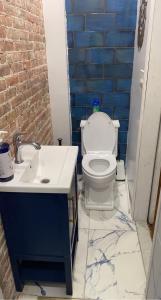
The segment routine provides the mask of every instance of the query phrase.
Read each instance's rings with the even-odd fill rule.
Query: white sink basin
[[[4,183],[0,183],[0,191],[7,192],[17,192],[40,193],[69,193],[74,172],[78,153],[78,147],[72,146],[42,146],[41,150],[36,150],[26,146],[21,149],[24,162],[19,165],[15,164],[14,179],[9,182]]]

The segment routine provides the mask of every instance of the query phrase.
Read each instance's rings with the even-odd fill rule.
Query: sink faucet
[[[22,157],[21,156],[21,152],[19,148],[26,145],[30,145],[34,147],[36,150],[40,150],[41,148],[40,144],[35,142],[22,142],[21,137],[22,136],[25,134],[17,132],[13,135],[13,142],[15,154],[15,162],[16,164],[20,164],[23,163]]]

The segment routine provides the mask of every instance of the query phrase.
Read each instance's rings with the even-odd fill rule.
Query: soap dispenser
[[[8,143],[3,141],[3,136],[9,132],[0,130],[0,182],[6,182],[12,180],[14,176],[13,165],[10,152],[10,147]]]

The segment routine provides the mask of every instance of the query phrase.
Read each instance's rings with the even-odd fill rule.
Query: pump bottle
[[[0,182],[6,182],[12,180],[14,176],[13,165],[10,152],[10,147],[8,143],[3,140],[4,135],[7,134],[7,131],[4,131],[0,130]]]

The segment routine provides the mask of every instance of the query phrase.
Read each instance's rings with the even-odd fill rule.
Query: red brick
[[[6,88],[6,81],[4,79],[0,79],[0,92],[5,90]]]
[[[18,81],[18,75],[17,74],[15,75],[11,75],[11,76],[6,78],[7,84],[7,86],[13,86],[17,85]]]
[[[1,92],[0,95],[0,104],[4,103],[6,99],[6,96],[4,92]],[[1,241],[0,243],[1,245]]]
[[[5,38],[6,36],[6,30],[4,26],[0,26],[0,38]]]
[[[2,77],[10,74],[10,69],[9,65],[3,64],[5,65],[1,65],[0,68],[0,77]]]
[[[4,8],[1,0],[0,2],[0,12],[3,12]]]

